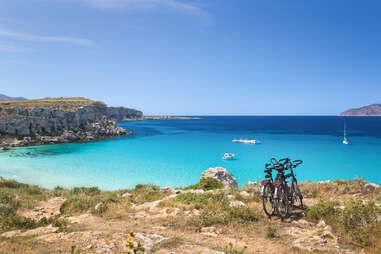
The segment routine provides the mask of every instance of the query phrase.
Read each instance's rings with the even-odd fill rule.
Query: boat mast
[[[344,118],[344,140],[346,140],[346,122]]]

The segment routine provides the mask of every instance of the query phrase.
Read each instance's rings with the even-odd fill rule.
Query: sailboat
[[[343,144],[348,145],[349,143],[348,139],[346,137],[346,123],[344,120],[344,138],[342,142]]]

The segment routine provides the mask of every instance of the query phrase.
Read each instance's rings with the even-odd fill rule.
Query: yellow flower
[[[132,250],[129,248],[127,248],[126,253],[129,253],[127,254],[132,253]]]
[[[130,237],[127,238],[127,242],[129,243],[133,243],[134,238],[130,236]]]

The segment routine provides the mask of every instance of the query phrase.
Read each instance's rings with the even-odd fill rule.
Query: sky
[[[235,114],[240,115],[263,114],[275,115],[294,114],[337,114],[347,109],[381,102],[381,1],[373,0],[148,0],[0,0],[0,93],[30,98],[55,97],[75,97],[80,96],[103,101],[112,106],[125,106],[141,109],[145,114],[206,115]]]

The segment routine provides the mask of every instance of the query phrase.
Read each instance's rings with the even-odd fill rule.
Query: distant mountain
[[[373,104],[371,105],[358,108],[351,109],[344,112],[339,115],[342,116],[381,116],[381,104]]]
[[[0,94],[0,101],[18,101],[27,100],[26,98],[22,97],[10,97],[3,94]]]

